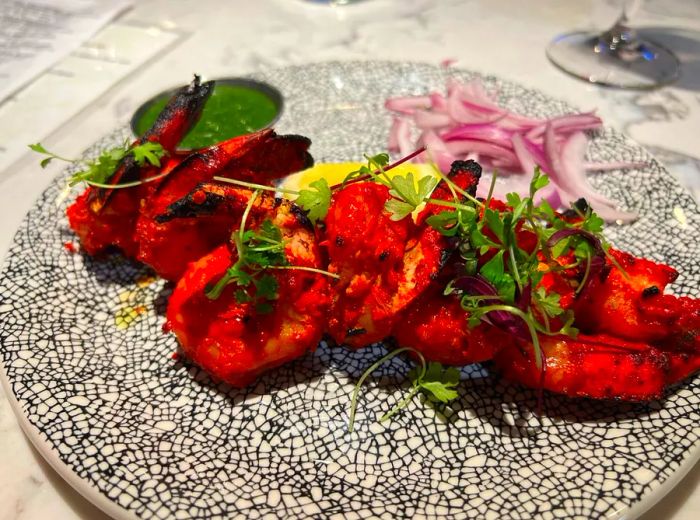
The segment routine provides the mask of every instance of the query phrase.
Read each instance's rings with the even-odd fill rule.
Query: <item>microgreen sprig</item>
[[[295,203],[306,211],[307,215],[314,225],[319,220],[323,220],[327,213],[330,205],[332,193],[326,179],[322,178],[316,180],[309,183],[309,187],[301,190],[295,190],[279,187],[268,186],[224,177],[215,176],[214,180],[218,181],[262,191],[267,191],[292,195],[296,195]]]
[[[368,163],[347,175],[341,187],[356,179],[371,179],[388,187],[391,196],[385,204],[385,209],[390,216],[391,220],[398,221],[409,215],[428,199],[438,182],[435,177],[427,175],[415,180],[413,172],[409,172],[402,176],[398,175],[390,177],[387,173],[389,162],[389,154],[381,153],[373,156],[364,155]]]
[[[231,237],[237,251],[237,260],[221,277],[217,282],[206,289],[205,294],[210,299],[218,299],[228,285],[235,283],[238,287],[234,295],[237,303],[245,303],[252,302],[260,313],[270,312],[272,309],[269,302],[278,298],[278,283],[275,277],[262,273],[267,267],[289,265],[284,251],[284,243],[280,229],[269,220],[265,220],[257,230],[246,229],[246,224],[253,206],[261,191],[255,189],[249,199],[241,219],[239,229],[234,232]],[[251,284],[256,289],[252,295],[249,289]]]
[[[384,423],[408,405],[413,398],[421,391],[428,400],[435,403],[439,402],[446,403],[457,398],[459,393],[454,389],[458,386],[460,379],[459,371],[453,367],[444,368],[440,363],[432,362],[428,364],[421,352],[409,347],[402,347],[390,352],[378,360],[365,370],[355,385],[351,401],[348,431],[353,432],[360,390],[366,379],[383,364],[402,353],[409,352],[415,355],[419,364],[408,372],[407,377],[411,382],[411,387],[407,394],[391,409],[380,417],[379,421]]]
[[[547,272],[557,272],[567,269],[581,269],[583,276],[574,294],[578,294],[589,280],[593,256],[600,253],[600,243],[608,256],[608,247],[602,237],[602,220],[588,208],[578,211],[578,219],[566,219],[556,213],[545,200],[535,203],[536,194],[549,184],[549,179],[537,167],[530,184],[529,196],[523,197],[515,193],[507,194],[507,205],[492,204],[489,195],[483,208],[467,201],[461,204],[473,209],[460,208],[442,212],[427,219],[427,223],[444,235],[459,238],[460,252],[465,265],[465,272],[457,277],[478,275],[494,288],[494,296],[461,292],[461,305],[468,314],[470,326],[477,326],[481,321],[492,322],[489,318],[506,312],[521,322],[532,342],[537,367],[543,370],[544,356],[540,347],[538,334],[577,336],[573,312],[562,307],[560,295],[546,290],[540,283]],[[523,233],[530,233],[535,243],[524,246],[519,239]],[[446,288],[445,293],[460,292],[452,281]],[[581,231],[560,231],[564,229],[580,229]],[[549,243],[554,234],[559,232],[557,238]]]
[[[69,159],[50,152],[40,143],[27,145],[32,151],[48,156],[40,162],[41,167],[45,168],[54,160],[58,160],[79,166],[82,168],[71,176],[68,180],[68,186],[72,187],[81,182],[98,187],[113,189],[126,188],[135,186],[161,178],[165,174],[160,174],[146,179],[114,185],[108,184],[109,179],[115,172],[120,162],[128,155],[132,155],[139,166],[151,165],[157,167],[161,167],[161,160],[167,153],[163,147],[157,142],[146,141],[135,145],[130,145],[126,142],[120,146],[102,150],[97,158],[91,160],[81,159]]]
[[[234,296],[238,303],[253,303],[258,313],[264,314],[272,311],[271,302],[279,298],[279,285],[276,278],[265,271],[276,269],[292,269],[318,273],[334,278],[339,278],[336,274],[312,267],[289,265],[285,251],[285,243],[281,229],[268,219],[264,220],[258,229],[246,229],[247,223],[255,202],[266,186],[253,191],[244,210],[239,227],[230,237],[236,247],[237,259],[215,283],[209,285],[204,291],[208,299],[218,299],[229,284],[237,284]],[[234,182],[239,185],[242,180]],[[233,181],[230,178],[221,180]],[[251,287],[256,290],[251,293]]]

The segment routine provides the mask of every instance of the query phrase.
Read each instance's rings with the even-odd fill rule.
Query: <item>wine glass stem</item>
[[[601,34],[596,45],[596,51],[609,53],[624,61],[630,61],[638,59],[643,56],[643,52],[635,30],[630,27],[627,12],[628,5],[626,1],[623,9],[619,17],[611,28]]]

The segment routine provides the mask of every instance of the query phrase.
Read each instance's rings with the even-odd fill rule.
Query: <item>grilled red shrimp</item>
[[[409,217],[395,222],[384,209],[385,202],[390,198],[389,189],[381,184],[365,182],[352,184],[334,194],[326,221],[324,243],[328,249],[330,271],[340,275],[340,280],[333,287],[329,326],[329,332],[336,342],[356,347],[361,347],[387,338],[400,318],[402,312],[436,277],[455,247],[454,243],[423,222],[427,217],[443,210],[440,206],[429,204],[418,217],[416,225]],[[457,161],[450,173],[451,181],[461,189],[473,192],[482,170],[474,161]],[[452,193],[443,180],[434,191],[432,197],[443,200],[452,199]]]
[[[143,201],[147,200],[162,180],[155,180],[129,188],[111,189],[88,187],[66,211],[70,225],[80,239],[82,248],[90,255],[96,255],[113,246],[118,248],[125,256],[133,258],[137,252],[137,246],[134,234],[136,223]],[[109,184],[119,184],[148,179],[173,170],[181,159],[175,155],[175,148],[184,135],[198,119],[205,103],[213,89],[213,81],[201,84],[196,76],[190,85],[179,90],[168,103],[151,128],[135,144],[153,141],[160,143],[169,155],[160,169],[149,165],[139,166],[132,154],[126,155],[120,162],[109,180]]]
[[[163,278],[175,281],[183,274],[187,265],[226,241],[231,227],[238,219],[231,219],[231,213],[204,212],[199,207],[191,219],[182,209],[185,201],[194,206],[201,206],[213,199],[204,199],[204,191],[196,187],[200,184],[210,182],[215,175],[265,184],[269,184],[275,179],[306,167],[313,162],[307,151],[310,144],[308,139],[297,136],[278,136],[271,130],[264,130],[253,134],[234,138],[189,156],[169,175],[142,210],[136,229],[138,244],[138,259],[151,267]]]
[[[185,355],[215,377],[237,387],[247,386],[262,372],[292,360],[315,348],[321,339],[327,318],[328,298],[328,279],[325,275],[298,269],[268,270],[268,274],[274,276],[278,286],[277,298],[270,302],[270,312],[260,313],[253,301],[239,302],[236,296],[237,284],[227,285],[217,299],[211,299],[205,294],[237,259],[236,250],[228,244],[222,244],[210,253],[191,264],[178,283],[170,299],[167,312],[168,326],[176,334]],[[267,212],[258,211],[250,228],[255,229],[265,217],[281,230],[285,245],[284,252],[289,265],[313,268],[324,268],[316,240],[308,219],[291,203],[279,200],[275,203],[271,197],[262,197],[261,205],[269,208]]]

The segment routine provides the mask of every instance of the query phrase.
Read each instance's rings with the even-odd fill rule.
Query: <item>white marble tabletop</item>
[[[218,1],[214,0],[141,0],[121,20],[186,33],[180,43],[118,84],[44,142],[69,156],[77,154],[100,136],[126,121],[139,103],[159,91],[178,84],[195,72],[211,77],[249,73],[262,67],[332,60],[390,59],[436,63],[453,58],[458,66],[501,76],[539,89],[585,109],[596,107],[606,123],[623,131],[652,150],[689,189],[700,194],[700,34],[700,3],[662,0],[648,0],[632,20],[678,52],[684,63],[683,78],[673,86],[650,92],[626,92],[593,86],[564,75],[547,61],[543,48],[557,33],[591,25],[593,13],[599,18],[602,9],[614,13],[602,0],[594,2],[547,0],[367,0],[348,6],[325,6],[299,0]],[[0,397],[0,519],[98,519],[106,516],[80,496],[53,471],[23,435],[4,396]],[[32,158],[26,157],[0,176],[0,250],[4,253],[21,218],[58,168],[40,171]],[[677,487],[641,518],[646,519],[694,520],[700,517],[700,465],[696,465]]]

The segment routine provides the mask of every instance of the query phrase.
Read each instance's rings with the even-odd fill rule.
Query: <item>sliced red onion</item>
[[[534,172],[536,167],[538,164],[535,158],[526,146],[524,141],[521,135],[517,133],[514,133],[511,138],[512,145],[516,156],[521,166],[523,172]]]
[[[559,131],[567,133],[577,130],[588,130],[597,129],[602,126],[602,121],[599,117],[595,116],[593,112],[588,113],[574,114],[556,117],[546,121],[532,128],[526,135],[527,139],[534,140],[544,135],[547,125],[551,125],[553,129]]]
[[[409,154],[415,147],[412,142],[411,135],[411,130],[409,121],[405,118],[395,117],[390,128],[389,139],[389,147],[390,151],[398,151],[402,157]]]
[[[486,90],[481,82],[475,80],[463,84],[461,91],[462,97],[464,102],[477,104],[485,109],[490,109],[497,112],[506,113],[506,111],[496,103],[495,96],[490,95]]]
[[[449,152],[445,144],[434,131],[428,130],[423,133],[422,142],[428,151],[428,155],[441,171],[445,172],[449,172],[452,164],[458,158]]]
[[[388,99],[385,103],[385,107],[390,110],[408,115],[412,115],[416,109],[429,109],[431,106],[431,99],[427,96],[409,96],[407,97],[397,97]]]
[[[522,291],[517,291],[515,300],[516,306],[522,310],[522,311],[527,312],[531,304],[532,294],[532,287],[531,283],[527,283]]]
[[[523,142],[528,151],[533,157],[535,161],[541,168],[544,172],[549,174],[552,170],[552,166],[549,161],[545,152],[543,145],[539,145],[530,141],[529,139],[523,137]]]
[[[441,112],[447,112],[447,101],[445,97],[441,94],[437,92],[433,92],[429,95],[430,103],[431,103],[430,108],[433,110]]]
[[[399,150],[398,138],[398,134],[402,119],[397,117],[392,117],[392,124],[389,131],[388,147],[388,151],[395,152]]]
[[[460,102],[465,108],[477,113],[493,117],[497,116],[501,118],[509,115],[505,110],[483,105],[478,102],[471,100],[463,99],[465,98],[461,97],[459,99]]]
[[[518,316],[506,311],[492,311],[484,314],[492,324],[502,330],[520,338],[529,339],[529,333],[526,324]],[[476,296],[481,296],[498,297],[498,291],[490,282],[480,275],[472,276],[468,275],[457,278],[453,283],[453,287],[469,295]],[[493,304],[505,304],[500,298],[490,298],[484,301],[485,306]]]
[[[508,159],[503,158],[499,159],[500,158],[495,158],[491,163],[493,168],[499,171],[507,171],[511,172],[515,170],[519,170],[520,166],[518,162]]]
[[[508,112],[497,105],[484,91],[482,92],[475,86],[478,82],[472,82],[465,84],[453,78],[449,78],[447,82],[448,101],[451,98],[459,102],[470,111],[478,114],[495,115],[508,115]]]
[[[457,278],[453,283],[453,287],[462,291],[470,295],[481,296],[498,296],[498,291],[490,282],[480,275],[468,275]]]
[[[455,90],[447,96],[447,113],[452,120],[457,123],[471,123],[479,120],[479,118],[471,111],[466,108],[462,102],[459,90]]]
[[[614,207],[614,202],[595,191],[588,181],[583,168],[583,159],[587,144],[587,137],[581,132],[574,133],[562,146],[560,151],[556,142],[553,128],[549,126],[546,130],[544,144],[546,153],[552,168],[550,175],[553,181],[567,194],[584,198],[595,208],[603,206]]]
[[[617,210],[615,202],[595,191],[586,177],[586,169],[599,168],[603,170],[631,167],[644,167],[639,163],[605,163],[599,165],[584,163],[587,140],[585,131],[601,128],[601,119],[592,112],[564,115],[546,120],[518,115],[499,107],[494,96],[477,80],[465,83],[450,77],[447,81],[447,96],[434,91],[427,96],[397,98],[387,101],[386,106],[409,116],[422,132],[417,141],[426,145],[441,170],[448,173],[452,160],[478,154],[485,166],[514,173],[525,173],[528,180],[531,176],[533,165],[538,165],[551,179],[551,184],[537,194],[537,201],[545,199],[556,208],[564,202],[583,197],[589,201],[599,215],[607,220],[628,221],[636,218],[636,214]],[[398,129],[404,128],[395,124],[390,135],[392,148],[398,145]],[[523,197],[529,193],[529,182],[517,183],[525,191],[518,191]],[[400,146],[403,152],[409,151],[411,146]],[[502,188],[497,185],[497,192],[501,194]],[[514,184],[509,191],[515,191]]]
[[[496,199],[504,201],[507,194],[513,192],[521,193],[529,191],[530,178],[522,175],[512,174],[499,174],[496,179],[492,196]],[[492,182],[492,174],[489,172],[484,172],[477,187],[477,197],[486,198]]]
[[[637,218],[638,214],[617,210],[615,202],[596,192],[588,180],[583,166],[585,153],[587,145],[587,137],[581,132],[576,132],[563,144],[561,152],[561,179],[565,180],[566,184],[564,188],[567,192],[575,196],[570,199],[582,197],[586,199],[593,208],[604,220],[611,221],[628,222]]]
[[[480,123],[494,122],[503,118],[505,114],[501,111],[495,111],[477,104],[465,102],[462,98],[458,90],[447,96],[447,112],[455,123]]]
[[[487,155],[494,158],[503,160],[510,164],[517,165],[518,160],[514,153],[507,148],[486,142],[477,140],[473,140],[461,139],[463,140],[449,141],[445,143],[446,149],[451,153],[456,156],[462,157],[469,153],[477,152],[481,155]]]
[[[534,176],[535,167],[539,165],[544,170],[549,168],[543,155],[538,163],[534,157],[522,136],[516,133],[512,137],[512,144],[517,157],[520,163],[523,172],[528,172],[532,171]],[[556,208],[560,206],[561,202],[558,191],[555,185],[551,183],[541,189],[535,194],[534,201],[538,205],[543,199],[548,202],[550,206]],[[529,190],[529,186],[526,188]]]
[[[601,205],[594,208],[597,214],[606,221],[621,224],[633,222],[640,216],[635,212],[628,212],[616,209],[615,207]],[[571,200],[573,198],[568,196],[567,200]]]
[[[454,127],[440,134],[442,138],[447,141],[465,139],[473,139],[485,141],[507,148],[512,146],[511,138],[514,132],[501,128],[490,123],[473,123],[471,124],[465,124]]]
[[[442,113],[430,110],[416,109],[413,115],[416,126],[421,129],[440,129],[449,126],[452,122],[452,118],[446,113]]]

